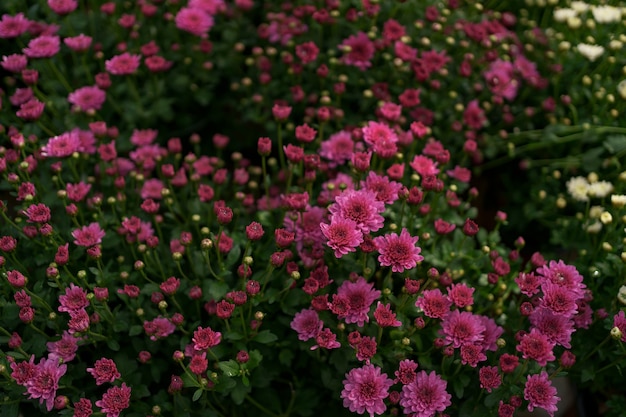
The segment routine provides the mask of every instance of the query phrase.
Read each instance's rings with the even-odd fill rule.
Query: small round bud
[[[256,320],[263,320],[265,316],[263,312],[259,311],[255,312],[254,316]]]
[[[410,339],[407,337],[403,337],[401,341],[402,345],[407,346],[411,345],[410,344]]]
[[[611,337],[616,340],[621,340],[622,336],[622,332],[620,328],[616,326],[612,328],[610,332]]]

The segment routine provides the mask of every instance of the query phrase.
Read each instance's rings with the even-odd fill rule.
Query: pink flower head
[[[32,379],[35,375],[37,370],[37,366],[34,362],[36,356],[32,355],[31,356],[29,361],[14,362],[10,364],[12,372],[11,373],[11,377],[18,385],[26,386],[27,382]]]
[[[65,294],[59,296],[59,303],[61,304],[58,309],[61,312],[70,312],[80,310],[85,308],[89,305],[89,301],[87,298],[87,292],[82,288],[70,283],[70,287],[65,289]]]
[[[403,386],[400,398],[400,404],[404,409],[404,414],[409,414],[415,417],[434,417],[439,412],[443,412],[447,407],[451,405],[451,396],[446,390],[447,382],[433,371],[429,374],[425,371],[421,371],[417,375],[414,381],[409,384]]]
[[[49,354],[49,359],[58,359],[65,363],[70,361],[75,358],[76,351],[78,350],[78,339],[67,331],[64,331],[62,336],[60,340],[53,342],[48,342],[47,347]]]
[[[83,227],[79,229],[75,229],[72,233],[72,236],[75,238],[74,242],[77,246],[90,247],[100,244],[102,241],[102,239],[105,235],[105,231],[101,227],[99,223],[93,222],[88,225]]]
[[[212,16],[200,8],[184,7],[176,14],[175,21],[176,27],[191,34],[201,37],[205,37],[214,24],[214,21]]]
[[[403,228],[400,235],[394,233],[388,234],[374,238],[373,241],[377,249],[380,254],[378,260],[382,266],[391,266],[393,272],[404,272],[405,269],[412,269],[425,258],[420,255],[421,249],[415,245],[420,238],[416,236],[411,236],[406,228]]]
[[[5,70],[15,73],[19,73],[26,68],[28,63],[28,59],[25,55],[19,54],[13,54],[9,55],[2,55],[2,61],[0,64]]]
[[[54,12],[60,15],[65,15],[70,13],[74,11],[78,6],[77,0],[48,0],[48,5],[52,10]]]
[[[479,376],[480,384],[481,388],[486,389],[490,394],[493,389],[497,389],[502,383],[502,378],[496,366],[485,366],[480,368],[479,372]]]
[[[376,310],[374,312],[374,317],[377,324],[381,327],[400,327],[402,324],[396,317],[395,313],[391,311],[390,304],[383,305],[380,301],[377,304]]]
[[[38,223],[43,224],[49,222],[51,215],[50,208],[42,203],[37,204],[33,204],[28,207],[24,212],[28,218],[26,222],[33,223]]]
[[[320,223],[320,228],[327,241],[327,245],[334,250],[335,257],[340,258],[350,252],[354,252],[359,245],[363,242],[363,233],[358,229],[357,225],[353,220],[343,218],[339,216],[331,216],[331,224]]]
[[[376,195],[376,199],[385,203],[386,204],[391,204],[398,199],[398,193],[402,187],[402,184],[394,181],[390,181],[388,177],[379,175],[373,171],[370,171],[365,181],[361,181],[361,186],[368,190],[373,191]]]
[[[27,31],[31,23],[24,15],[23,13],[18,13],[12,17],[12,15],[4,14],[0,20],[0,38],[14,38],[18,37]]]
[[[574,326],[574,321],[568,317],[563,315],[554,313],[552,310],[544,307],[535,308],[530,317],[531,324],[547,337],[550,342],[567,348],[571,348],[570,342],[572,333],[575,331]]]
[[[59,380],[65,373],[67,369],[67,364],[60,365],[57,358],[46,359],[42,358],[35,368],[34,374],[26,383],[27,392],[30,399],[39,399],[41,405],[45,402],[47,410],[50,411],[53,409],[56,392],[59,386]]]
[[[356,67],[363,71],[364,71],[371,66],[371,60],[373,57],[375,52],[375,48],[374,44],[364,32],[358,32],[357,34],[349,37],[342,42],[339,47],[344,53],[341,59],[341,62],[346,65],[351,65]]]
[[[573,317],[577,312],[577,299],[580,298],[577,293],[571,291],[567,288],[549,281],[543,283],[541,287],[544,296],[540,300],[540,305],[550,310],[556,314],[563,315],[567,317]]]
[[[510,101],[516,97],[518,89],[518,82],[514,77],[514,67],[511,62],[500,60],[496,60],[491,63],[488,69],[484,74],[485,79],[490,90],[496,96],[505,98]]]
[[[398,139],[396,134],[387,124],[371,121],[369,121],[367,126],[362,128],[363,140],[369,145],[373,147],[374,146],[381,141],[387,143],[397,143]]]
[[[129,407],[131,394],[131,388],[124,383],[119,386],[114,386],[109,388],[103,395],[101,400],[96,401],[96,406],[100,407],[102,413],[106,414],[106,417],[118,417],[122,411]]]
[[[356,282],[344,281],[337,291],[337,295],[346,299],[348,303],[348,307],[346,311],[338,315],[339,319],[344,319],[346,323],[356,323],[360,326],[363,326],[365,322],[369,322],[369,317],[368,315],[371,304],[381,296],[381,291],[374,289],[374,283],[369,283],[361,276]]]
[[[48,58],[53,56],[57,54],[60,50],[60,37],[55,35],[42,35],[38,37],[33,39],[29,43],[27,48],[24,48],[23,52],[27,57],[32,58]]]
[[[91,184],[89,184],[84,182],[80,182],[75,184],[71,183],[67,183],[66,186],[67,195],[68,199],[75,202],[79,202],[83,200],[87,195],[91,189]]]
[[[469,287],[464,283],[457,283],[449,286],[447,290],[449,299],[459,308],[463,308],[467,306],[472,305],[474,301],[473,298],[474,288]]]
[[[189,0],[188,6],[192,8],[197,8],[203,10],[211,15],[214,15],[225,10],[225,5],[223,0]]]
[[[555,344],[551,342],[547,336],[541,333],[536,328],[532,328],[530,332],[522,336],[522,338],[516,348],[517,351],[521,352],[524,359],[535,359],[540,366],[546,366],[547,363],[555,360],[556,359],[553,353],[553,349]]]
[[[101,358],[96,361],[93,368],[87,368],[86,371],[90,373],[96,380],[96,385],[101,385],[108,382],[112,383],[121,376],[114,361],[110,359],[106,358]]]
[[[385,373],[381,373],[381,368],[370,364],[366,364],[361,368],[355,368],[351,370],[346,374],[346,378],[343,382],[344,387],[341,393],[341,397],[343,400],[343,405],[351,411],[360,414],[369,413],[370,417],[383,414],[387,409],[383,401],[389,394],[388,389],[393,385],[393,381]]]
[[[166,337],[173,333],[176,329],[176,325],[172,323],[170,319],[159,316],[151,321],[145,321],[143,325],[144,330],[148,336],[149,335],[151,340],[156,341]]]
[[[331,135],[329,138],[321,143],[319,153],[322,157],[330,161],[329,165],[332,167],[344,164],[349,161],[350,161],[354,153],[355,145],[350,133],[346,131],[341,131]]]
[[[316,337],[322,329],[323,323],[319,318],[318,313],[312,309],[305,309],[297,313],[296,313],[290,325],[292,329],[298,332],[298,336],[299,340],[305,341]]]
[[[106,99],[106,92],[100,89],[96,86],[87,86],[78,89],[68,95],[68,101],[76,107],[80,111],[100,110]]]
[[[410,163],[409,165],[421,176],[436,175],[439,173],[439,169],[437,167],[437,163],[428,157],[421,155],[416,155]]]
[[[210,348],[217,345],[221,342],[221,333],[214,331],[209,327],[203,328],[198,326],[198,329],[194,331],[194,334],[192,340],[194,344],[194,349],[197,351],[202,351]]]
[[[586,286],[583,282],[583,278],[574,266],[566,265],[563,261],[550,261],[549,264],[539,267],[536,272],[538,276],[553,283],[566,288],[582,297]]]
[[[472,129],[477,130],[483,127],[487,121],[483,109],[481,109],[478,100],[474,99],[475,100],[470,101],[464,111],[463,116],[464,121],[467,126]]]
[[[560,400],[560,398],[556,396],[557,390],[550,381],[546,371],[542,371],[540,374],[528,375],[524,390],[524,399],[529,400],[528,410],[532,412],[537,407],[542,408],[547,411],[550,416],[554,416],[554,412],[559,410],[556,405]]]
[[[484,337],[485,327],[479,317],[470,312],[454,310],[445,315],[441,325],[443,333],[445,337],[445,343],[452,345],[453,348],[459,348],[463,345],[481,343]]]
[[[135,73],[139,66],[141,61],[141,55],[131,54],[127,52],[122,53],[122,54],[114,56],[110,59],[105,62],[105,68],[107,72],[113,75],[129,75]]]
[[[66,132],[58,136],[50,138],[47,144],[42,149],[42,155],[46,157],[58,157],[60,158],[69,156],[80,150],[81,142],[77,131],[72,131],[70,132]]]
[[[84,52],[88,50],[92,43],[93,39],[92,37],[82,34],[72,37],[66,37],[63,41],[70,49],[76,52]]]
[[[449,298],[443,295],[439,289],[432,290],[424,290],[421,295],[416,301],[415,305],[422,310],[427,317],[436,318],[443,318],[450,310],[452,303]]]
[[[405,359],[399,362],[399,369],[395,373],[396,378],[393,383],[397,383],[399,382],[404,385],[409,384],[415,380],[416,376],[416,370],[418,367],[418,363],[409,359]]]
[[[623,342],[626,342],[626,318],[625,314],[623,310],[621,310],[616,314],[614,315],[613,320],[613,327],[616,327],[621,330],[622,336],[620,340]]]
[[[306,42],[295,46],[295,50],[296,56],[300,59],[303,65],[305,65],[316,60],[319,52],[319,49],[314,42]]]
[[[372,191],[364,190],[346,190],[340,195],[336,197],[336,201],[328,208],[331,214],[354,221],[363,234],[379,230],[384,225],[384,219],[381,214],[385,209],[384,203],[376,200],[376,196]]]

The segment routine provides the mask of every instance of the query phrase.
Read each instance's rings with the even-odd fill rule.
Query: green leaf
[[[200,388],[195,391],[192,398],[192,401],[195,402],[199,400],[203,393],[203,389]]]
[[[143,331],[143,327],[140,325],[133,325],[132,327],[131,325],[129,332],[129,336],[135,336],[141,334]]]
[[[291,350],[285,349],[284,349],[280,351],[279,356],[279,360],[281,364],[287,366],[285,367],[290,367],[294,356],[294,354]]]
[[[219,281],[208,279],[204,283],[203,288],[203,292],[208,293],[215,300],[219,300],[223,298],[225,294],[230,290],[228,284],[222,281]]]
[[[236,405],[240,405],[242,404],[244,400],[246,395],[250,392],[251,388],[247,386],[242,383],[238,383],[234,390],[231,392],[231,396],[233,400]]]
[[[230,359],[232,360],[219,362],[218,367],[223,371],[225,375],[231,377],[239,375],[240,367],[238,363],[234,360]]]
[[[108,339],[107,341],[107,345],[110,349],[114,351],[118,351],[120,349],[120,345],[119,344],[116,340],[112,339]]]
[[[621,152],[626,150],[626,135],[612,135],[607,137],[603,144],[608,151],[613,154]]]
[[[257,341],[257,342],[265,344],[273,342],[279,339],[278,338],[275,334],[272,333],[268,330],[264,330],[257,334],[257,335],[253,340]]]
[[[583,369],[581,375],[581,382],[585,382],[588,381],[593,380],[595,376],[595,372],[594,370],[590,368],[585,368],[587,369]]]

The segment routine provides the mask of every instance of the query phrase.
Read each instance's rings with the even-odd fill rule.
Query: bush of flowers
[[[556,80],[562,72],[551,42],[559,37],[536,28],[532,9],[502,10],[477,2],[324,2],[320,4],[213,0],[116,2],[41,0],[27,8],[20,0],[0,4],[0,40],[3,68],[0,227],[0,365],[3,415],[210,416],[406,415],[513,416],[516,410],[544,409],[553,416],[560,399],[552,379],[571,373],[581,385],[612,372],[623,358],[626,327],[621,284],[608,278],[623,273],[623,174],[619,175],[619,139],[611,139],[616,156],[605,177],[555,174],[537,182],[547,218],[556,222],[554,247],[577,250],[580,256],[526,248],[524,237],[502,240],[508,221],[503,210],[485,222],[480,191],[474,186],[476,165],[513,151],[518,131],[589,132],[589,126],[567,126]],[[576,207],[572,220],[561,209],[604,197],[603,207]],[[615,399],[608,404],[618,411],[626,408]]]

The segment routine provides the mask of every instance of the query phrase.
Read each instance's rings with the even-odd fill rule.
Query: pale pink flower
[[[416,236],[411,236],[406,228],[403,228],[400,234],[392,233],[381,236],[375,237],[373,241],[377,249],[380,254],[378,260],[382,266],[391,266],[393,272],[403,272],[408,269],[412,269],[425,258],[420,255],[421,249],[415,245],[420,238]]]
[[[33,39],[29,43],[27,48],[24,48],[23,52],[27,57],[32,58],[46,58],[51,57],[57,54],[60,50],[60,37],[55,35],[42,35],[38,37]]]
[[[102,239],[105,235],[105,231],[101,227],[99,223],[94,222],[86,226],[81,227],[80,229],[76,229],[71,233],[74,238],[74,244],[80,246],[89,247],[94,246],[101,243]]]
[[[86,86],[81,88],[80,88],[69,94],[68,99],[69,102],[74,105],[77,110],[81,111],[100,110],[106,99],[106,92],[100,89],[96,86]]]
[[[380,298],[381,292],[374,288],[374,283],[369,283],[361,276],[356,282],[344,281],[337,291],[337,295],[346,299],[348,303],[348,307],[346,311],[338,315],[339,319],[344,319],[346,323],[357,323],[358,326],[363,326],[365,322],[369,322],[369,317],[368,313],[373,302]]]
[[[451,405],[451,396],[446,390],[447,382],[433,371],[429,374],[424,371],[420,371],[417,375],[414,381],[409,384],[403,386],[400,398],[400,404],[404,409],[404,414],[409,414],[415,417],[433,417],[439,412],[443,412],[447,407]]]
[[[541,371],[541,374],[528,375],[524,390],[524,399],[529,400],[528,411],[532,411],[537,407],[542,408],[547,411],[550,416],[553,416],[555,411],[559,411],[556,405],[560,400],[560,398],[556,396],[557,390],[552,384],[546,371]]]
[[[77,0],[48,0],[47,2],[52,11],[60,15],[65,15],[70,13],[75,10],[78,6]]]
[[[18,13],[12,17],[12,15],[4,14],[0,20],[0,38],[15,38],[21,35],[27,31],[29,27],[31,22],[25,17],[23,13]]]
[[[92,41],[92,37],[82,34],[73,37],[69,37],[65,38],[63,42],[71,49],[76,52],[84,52],[88,50],[91,45]]]
[[[180,29],[200,37],[206,36],[214,23],[213,17],[202,9],[189,7],[184,7],[180,9],[175,18],[175,25]]]
[[[67,364],[59,365],[58,359],[54,358],[48,359],[42,358],[36,366],[34,375],[26,382],[27,393],[30,399],[39,399],[40,404],[46,403],[46,410],[50,411],[53,409],[56,392],[59,386],[59,380],[65,373],[67,369]]]
[[[368,364],[360,368],[355,368],[351,370],[346,374],[346,378],[343,382],[344,387],[341,393],[341,397],[343,400],[343,405],[351,411],[360,414],[369,413],[370,417],[383,414],[386,410],[386,406],[383,400],[389,396],[388,389],[393,385],[393,381],[386,374],[381,372],[381,368]]]
[[[135,73],[139,66],[141,61],[141,55],[131,54],[127,52],[122,53],[122,54],[114,56],[110,59],[105,62],[105,68],[110,74],[115,75],[129,75]]]
[[[46,157],[66,157],[71,155],[79,150],[81,143],[77,132],[71,131],[72,132],[67,132],[49,139],[48,143],[42,148],[42,155]]]

